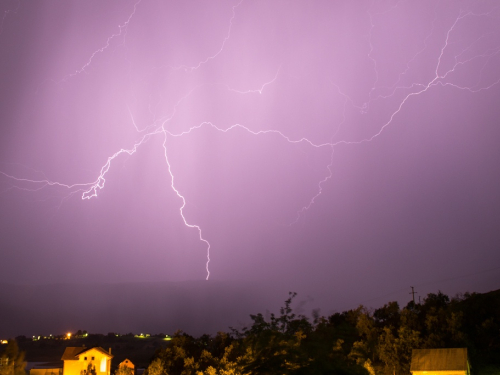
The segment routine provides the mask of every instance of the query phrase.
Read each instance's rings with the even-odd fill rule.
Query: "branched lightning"
[[[121,36],[125,37],[128,26],[135,14],[138,6],[142,0],[137,0],[133,7],[133,10],[126,21],[118,26],[118,31],[107,38],[106,43],[101,47],[96,50],[92,53],[87,61],[83,66],[67,76],[64,80],[70,79],[71,78],[82,73],[86,72],[87,68],[90,66],[97,55],[101,54],[109,48],[113,40]]]
[[[500,78],[490,83],[489,85],[475,89],[465,86],[461,86],[451,83],[442,81],[449,75],[453,73],[457,67],[464,65],[480,57],[489,59],[494,56],[498,56],[500,52],[500,47],[491,49],[488,53],[477,56],[464,61],[459,61],[459,57],[475,43],[480,39],[485,37],[483,35],[465,49],[459,54],[455,56],[455,64],[443,74],[439,74],[442,58],[449,44],[450,36],[456,28],[460,21],[468,17],[489,17],[497,7],[494,7],[491,11],[482,13],[475,13],[471,11],[461,11],[453,23],[448,29],[435,66],[435,77],[425,84],[419,83],[414,83],[409,87],[398,86],[401,77],[409,71],[411,62],[426,49],[428,40],[431,36],[434,30],[434,24],[436,20],[436,13],[432,23],[432,27],[430,32],[425,39],[423,48],[417,52],[407,64],[405,71],[399,74],[398,80],[392,88],[392,93],[387,96],[379,96],[372,99],[372,95],[376,88],[376,84],[378,81],[377,61],[372,57],[373,47],[371,34],[375,26],[373,19],[373,15],[369,13],[370,25],[370,30],[368,38],[369,50],[367,57],[372,63],[374,71],[375,77],[374,85],[369,92],[369,100],[361,106],[355,105],[352,99],[341,91],[338,85],[334,84],[340,94],[345,97],[344,110],[344,117],[337,130],[337,132],[345,121],[345,105],[349,102],[356,109],[363,113],[367,113],[370,101],[383,98],[384,99],[391,97],[399,90],[411,90],[419,87],[419,89],[410,93],[403,97],[396,109],[389,116],[388,120],[380,126],[379,130],[371,136],[358,140],[343,140],[329,143],[332,148],[330,164],[327,165],[328,173],[325,178],[318,183],[318,193],[312,197],[308,204],[304,206],[298,211],[296,219],[294,223],[298,221],[302,213],[310,208],[315,202],[322,192],[322,185],[332,177],[333,152],[335,146],[342,144],[348,145],[359,144],[370,142],[382,134],[385,129],[392,123],[394,119],[403,108],[408,100],[412,97],[420,95],[424,93],[434,86],[451,86],[458,89],[465,90],[475,93],[483,90],[487,90],[500,83]],[[399,1],[388,10],[381,13],[386,13],[396,8],[400,3]],[[311,142],[311,146],[316,147],[326,146],[327,144],[316,145]]]
[[[283,131],[271,128],[257,131],[246,125],[238,123],[223,128],[208,120],[180,131],[175,132],[168,127],[176,115],[179,105],[190,98],[198,89],[209,84],[197,85],[189,90],[176,102],[169,116],[156,118],[148,125],[142,128],[137,125],[132,110],[127,108],[132,123],[139,136],[130,148],[121,148],[106,159],[94,181],[70,184],[51,180],[46,178],[36,179],[21,178],[14,175],[0,171],[0,175],[9,180],[13,184],[8,188],[34,192],[53,187],[65,188],[68,192],[64,200],[79,192],[83,201],[96,197],[105,186],[106,176],[113,164],[114,160],[124,154],[131,156],[152,137],[159,136],[163,137],[162,147],[166,165],[170,178],[170,187],[182,202],[179,212],[185,227],[197,229],[199,240],[206,245],[206,280],[210,277],[209,267],[211,244],[203,235],[201,227],[188,221],[184,213],[186,198],[175,185],[175,179],[167,146],[167,139],[184,137],[207,127],[217,132],[228,133],[240,128],[253,136],[277,136],[283,142],[291,144],[304,144],[314,149],[330,148],[330,160],[326,167],[325,176],[318,182],[316,194],[299,210],[293,223],[297,223],[302,215],[314,205],[324,191],[324,186],[333,176],[334,151],[336,146],[359,144],[370,142],[381,135],[403,109],[408,101],[434,88],[447,86],[460,90],[465,90],[475,93],[492,88],[500,83],[500,77],[481,86],[481,74],[475,86],[467,86],[449,81],[458,69],[479,59],[484,60],[483,70],[490,61],[500,56],[500,44],[483,53],[462,59],[485,35],[481,35],[471,42],[453,57],[454,61],[451,67],[446,68],[443,63],[444,57],[448,50],[454,33],[463,21],[471,17],[490,17],[494,9],[488,12],[476,13],[469,10],[461,10],[447,30],[435,60],[433,75],[427,82],[413,82],[409,85],[401,85],[402,77],[409,73],[416,58],[427,50],[429,40],[434,33],[438,12],[435,10],[431,29],[423,41],[423,45],[406,64],[406,68],[399,74],[395,83],[390,87],[378,87],[379,77],[377,61],[373,56],[374,46],[372,35],[375,25],[375,14],[369,14],[368,52],[366,57],[372,64],[374,77],[373,84],[368,93],[368,101],[361,105],[356,105],[353,99],[343,91],[338,84],[331,82],[343,100],[342,120],[334,126],[330,140],[323,142],[314,142],[306,137],[292,138]],[[347,139],[335,140],[339,130],[348,125],[347,110],[348,106],[363,114],[368,113],[372,102],[396,97],[402,95],[395,107],[387,114],[386,118],[371,135],[358,139]],[[97,55],[105,52],[110,46],[113,39],[124,36],[141,0],[137,0],[127,20],[118,26],[118,31],[110,36],[102,47],[93,52],[85,64],[65,79],[67,79],[86,71]],[[181,66],[174,68],[189,71],[200,69],[210,61],[217,59],[226,47],[235,21],[237,8],[242,4],[242,0],[233,6],[227,33],[216,52],[200,61],[194,66]],[[262,95],[267,86],[278,84],[283,70],[286,74],[286,63],[282,63],[277,69],[275,76],[270,80],[261,84],[259,89],[238,90],[226,84],[220,84],[236,95],[248,95],[257,94]],[[375,96],[375,91],[380,88],[390,89],[389,94]],[[399,1],[383,14],[397,9],[401,1]],[[4,14],[0,28],[0,32],[6,15]]]
[[[412,85],[412,87],[417,86],[423,87],[421,89],[410,93],[404,96],[396,110],[390,115],[388,121],[381,126],[379,131],[372,136],[356,142],[339,142],[350,144],[368,142],[379,136],[383,132],[386,127],[390,125],[397,114],[401,111],[405,104],[411,97],[420,95],[436,85],[445,86],[452,86],[459,89],[463,89],[475,92],[489,89],[500,82],[500,78],[493,82],[489,85],[476,90],[466,87],[462,87],[451,83],[443,82],[446,77],[457,69],[457,67],[471,61],[472,59],[462,62],[458,61],[457,56],[455,56],[455,64],[443,74],[440,75],[439,72],[444,54],[449,45],[450,36],[456,28],[460,21],[468,17],[477,16],[475,17],[488,16],[491,12],[476,14],[470,11],[466,12],[460,12],[452,25],[448,29],[435,66],[435,75],[432,80],[425,84],[420,84]],[[489,56],[482,55],[481,57],[489,57],[499,54],[500,50],[498,48]]]
[[[236,10],[243,2],[243,0],[240,0],[237,4],[232,6],[232,15],[229,21],[229,25],[227,33],[223,40],[219,49],[214,54],[207,57],[194,66],[180,65],[182,66],[173,67],[174,70],[182,69],[186,71],[191,71],[199,69],[203,65],[207,64],[208,62],[217,58],[223,51],[227,42],[231,36],[231,31],[233,26],[233,22],[236,15]]]

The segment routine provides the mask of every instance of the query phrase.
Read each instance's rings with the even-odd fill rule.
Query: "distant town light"
[[[67,333],[68,340],[71,336],[71,333]]]
[[[8,340],[1,340],[0,343],[3,344],[7,344],[8,342]]]

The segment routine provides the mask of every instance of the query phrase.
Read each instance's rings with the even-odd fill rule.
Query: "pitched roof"
[[[96,350],[100,352],[109,358],[112,358],[113,356],[105,350],[99,347],[94,347],[90,348],[84,347],[67,347],[65,350],[61,359],[64,361],[65,360],[77,360],[79,356],[91,350]]]
[[[61,358],[61,360],[76,360],[77,358],[76,356],[81,353],[87,350],[89,348],[83,347],[66,347],[66,348]]]
[[[127,358],[119,364],[119,368],[121,366],[128,366],[133,368],[136,366]]]
[[[453,348],[451,349],[412,349],[412,358],[410,370],[411,372],[416,371],[468,371],[467,352],[467,348]]]

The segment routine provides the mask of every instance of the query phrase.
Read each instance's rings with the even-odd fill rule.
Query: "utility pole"
[[[411,287],[412,291],[408,294],[412,294],[413,302],[414,305],[415,303],[415,294],[419,294],[418,293],[414,291],[414,287],[412,285]]]

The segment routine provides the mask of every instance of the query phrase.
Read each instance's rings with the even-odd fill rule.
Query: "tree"
[[[91,363],[89,363],[86,370],[83,370],[79,373],[82,375],[96,375],[96,370],[95,365],[94,365]]]
[[[0,361],[4,365],[0,367],[0,375],[25,375],[25,370],[26,364],[25,357],[25,353],[19,350],[18,343],[14,340],[8,340],[7,346],[4,351],[0,357]]]
[[[146,371],[147,371],[147,375],[167,375],[163,368],[163,364],[161,359],[160,358],[156,358],[151,362]]]
[[[361,338],[360,344],[353,346],[354,353],[351,355],[357,357],[357,362],[360,363],[362,357],[365,361],[367,359],[375,360],[379,334],[379,330],[376,326],[374,317],[370,313],[365,307],[361,306],[358,308],[359,314],[358,319],[356,324],[356,328]]]
[[[117,370],[115,371],[115,375],[134,375],[134,372],[132,368],[125,365],[121,365],[123,366],[119,366]]]
[[[386,326],[391,326],[395,329],[399,328],[400,318],[400,311],[398,302],[390,302],[382,307],[378,309],[376,309],[373,315],[376,323],[379,327]]]
[[[397,338],[393,333],[391,327],[384,327],[379,342],[379,357],[384,362],[387,373],[397,375],[409,373],[412,349],[418,348],[420,343],[419,332],[411,330],[403,326],[397,332]]]
[[[245,350],[240,362],[248,374],[291,374],[296,375],[311,374],[368,375],[367,368],[349,360],[347,354],[357,337],[355,325],[359,312],[351,311],[341,314],[335,314],[328,319],[316,317],[313,326],[305,316],[293,314],[291,305],[297,293],[290,293],[278,316],[272,314],[268,321],[260,314],[250,316],[253,321],[252,326],[240,333],[241,340],[239,342],[240,348]]]
[[[242,338],[241,344],[245,351],[241,359],[244,370],[250,374],[288,374],[297,373],[299,369],[307,368],[311,361],[306,350],[301,346],[303,341],[312,330],[312,326],[305,316],[294,314],[291,305],[296,293],[290,292],[285,304],[280,310],[280,316],[271,315],[268,322],[262,314],[250,315],[253,322],[252,327],[244,329],[242,333],[235,332]]]
[[[196,375],[248,375],[248,373],[244,371],[241,362],[242,357],[234,357],[235,349],[233,343],[225,348],[223,355],[219,358],[214,356],[209,352],[205,350],[202,353],[199,362],[202,365],[199,367],[205,367],[206,364],[211,363],[207,365],[204,371],[198,371]]]

